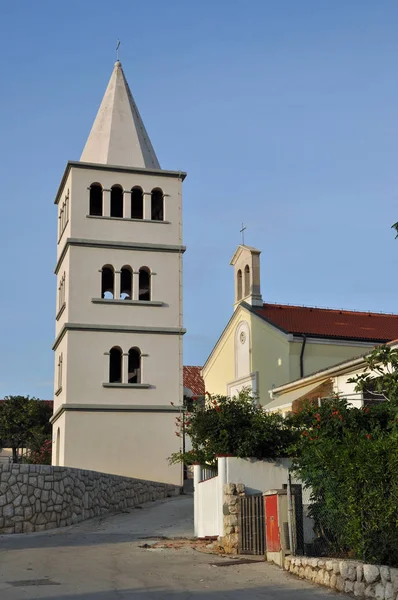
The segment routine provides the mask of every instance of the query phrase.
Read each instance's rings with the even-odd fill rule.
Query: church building
[[[185,172],[162,170],[126,80],[121,64],[117,60],[80,160],[68,162],[55,199],[58,212],[56,335],[53,347],[55,354],[55,378],[53,426],[53,464],[88,469],[180,485],[182,481],[181,465],[169,466],[168,457],[179,449],[179,439],[176,435],[175,420],[183,399],[182,362],[182,256],[185,249],[182,243],[182,184]]]
[[[258,395],[260,403],[265,405],[271,401],[270,390],[346,360],[363,355],[374,346],[398,338],[398,315],[327,309],[266,303],[262,298],[260,287],[260,250],[240,244],[230,262],[234,269],[235,293],[233,314],[210,354],[202,370],[206,392],[234,396],[243,388],[248,388]]]

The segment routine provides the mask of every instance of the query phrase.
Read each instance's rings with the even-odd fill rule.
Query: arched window
[[[242,299],[242,271],[239,269],[237,273],[237,299],[238,301]]]
[[[121,268],[120,289],[120,298],[124,300],[132,300],[132,270],[130,266],[125,266]]]
[[[122,352],[121,348],[117,347],[113,347],[110,351],[109,356],[109,383],[122,383]]]
[[[151,197],[151,219],[158,221],[163,221],[164,215],[164,206],[163,193],[160,188],[156,188],[152,190]]]
[[[143,191],[141,187],[137,187],[132,188],[131,193],[131,218],[136,219],[143,219]]]
[[[97,183],[93,183],[90,187],[89,210],[89,214],[95,216],[103,216],[103,190],[101,184]]]
[[[101,297],[107,299],[114,299],[114,271],[113,266],[107,265],[102,268],[101,285]]]
[[[250,294],[250,269],[248,265],[246,265],[244,271],[244,292],[245,296],[251,295]]]
[[[147,301],[151,300],[150,279],[151,279],[150,270],[146,267],[142,267],[139,271],[139,300]]]
[[[128,383],[141,383],[141,354],[140,349],[135,347],[130,349],[128,355]]]
[[[119,185],[114,185],[111,189],[111,198],[110,217],[123,217],[123,188]]]

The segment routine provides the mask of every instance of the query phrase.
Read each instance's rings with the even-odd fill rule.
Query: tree
[[[356,384],[356,391],[362,391],[367,398],[372,398],[373,395],[382,396],[389,401],[398,404],[398,350],[387,345],[383,345],[374,349],[365,359],[366,367],[363,373],[347,380],[348,382]]]
[[[398,558],[398,531],[397,520],[398,482],[396,476],[398,465],[398,406],[392,402],[381,402],[374,405],[354,408],[343,399],[336,398],[322,403],[318,408],[309,404],[288,418],[288,423],[300,433],[295,449],[294,468],[300,479],[311,492],[311,501],[308,514],[314,521],[316,554],[348,555],[365,561],[396,566]]]
[[[13,462],[18,462],[18,449],[25,448],[31,451],[37,451],[42,447],[45,441],[51,438],[51,426],[49,420],[52,413],[51,407],[46,403],[35,398],[31,398],[22,396],[11,396],[5,398],[0,405],[0,445],[4,447],[8,447],[12,448],[12,458]]]
[[[240,392],[237,397],[219,396],[208,395],[205,403],[193,401],[192,410],[183,416],[177,418],[177,428],[176,435],[180,437],[185,433],[191,438],[192,451],[174,453],[169,461],[173,463],[193,464],[198,462],[202,464],[215,464],[216,456],[220,454],[229,454],[239,457],[271,458],[287,454],[287,449],[291,442],[291,431],[285,425],[284,419],[278,414],[266,413],[263,407],[256,403],[249,391],[245,390]]]

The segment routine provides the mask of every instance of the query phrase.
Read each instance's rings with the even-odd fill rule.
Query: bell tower
[[[234,268],[234,283],[235,297],[234,304],[235,308],[243,301],[253,306],[263,306],[263,302],[260,287],[260,257],[261,251],[253,247],[243,245],[239,245],[232,258],[230,263]]]
[[[175,436],[175,419],[182,404],[182,337],[185,332],[182,321],[182,256],[185,249],[182,243],[182,182],[187,174],[161,168],[120,64],[117,60],[80,160],[68,162],[55,199],[58,211],[56,338],[53,347],[55,354],[55,378],[53,428],[53,464],[92,470],[181,485],[182,471],[179,465],[169,466],[168,457],[179,449],[179,438]]]

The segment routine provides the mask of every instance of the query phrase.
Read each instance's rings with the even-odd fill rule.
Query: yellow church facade
[[[264,303],[260,291],[260,250],[241,245],[234,254],[231,263],[234,268],[235,286],[235,311],[210,354],[202,370],[206,392],[233,396],[243,388],[248,388],[257,395],[261,404],[268,404],[271,400],[270,393],[272,389],[338,363],[363,354],[378,343],[383,343],[398,337],[398,320],[396,315],[325,309]]]

